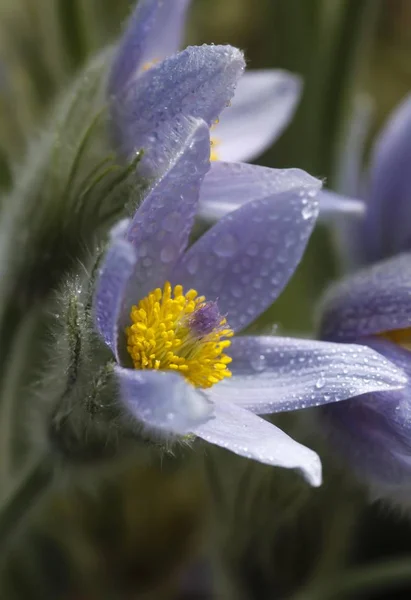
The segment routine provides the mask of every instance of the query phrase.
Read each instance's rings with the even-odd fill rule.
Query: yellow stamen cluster
[[[411,350],[411,328],[405,328],[384,332],[381,336],[399,345],[408,350]]]
[[[232,375],[227,366],[232,359],[223,351],[231,345],[228,339],[234,333],[228,328],[224,317],[212,332],[200,336],[189,323],[195,311],[205,306],[205,298],[192,289],[185,294],[181,285],[176,285],[173,290],[170,283],[166,282],[163,289],[157,288],[139,302],[137,306],[133,306],[131,312],[132,325],[126,329],[127,341],[127,348],[136,369],[150,369],[173,370],[180,372],[195,387],[207,388]]]

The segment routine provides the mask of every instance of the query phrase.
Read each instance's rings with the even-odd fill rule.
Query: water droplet
[[[319,378],[316,383],[315,386],[317,389],[320,389],[324,387],[326,382],[325,379],[324,375],[325,374],[321,373]]]
[[[219,256],[226,257],[230,257],[234,255],[237,249],[237,242],[234,236],[230,233],[226,233],[217,239],[214,248],[214,253]]]
[[[250,363],[253,370],[257,372],[261,372],[265,370],[266,366],[266,360],[265,355],[261,354],[252,357]]]
[[[315,204],[310,203],[304,206],[301,212],[302,216],[304,220],[308,220],[312,218],[316,215],[317,211],[317,208]]]
[[[199,259],[198,255],[193,255],[195,256],[191,257],[187,263],[186,267],[189,274],[193,275],[197,272],[199,265]]]
[[[258,255],[259,251],[259,249],[258,244],[254,243],[253,243],[251,244],[250,244],[246,252],[248,255],[249,256],[253,257]]]
[[[171,262],[177,258],[177,250],[175,246],[171,244],[167,244],[169,245],[164,246],[160,254],[160,258],[163,263],[167,263]]]
[[[163,219],[162,224],[164,229],[169,232],[173,232],[177,231],[181,227],[182,223],[181,215],[177,212],[171,212]]]
[[[243,293],[243,291],[241,287],[235,284],[233,284],[230,289],[232,296],[233,296],[238,299],[242,297]]]

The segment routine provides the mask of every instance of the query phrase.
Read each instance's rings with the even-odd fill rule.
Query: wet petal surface
[[[275,169],[243,163],[229,163],[221,161],[211,162],[210,169],[205,178],[200,191],[199,216],[205,220],[213,222],[218,220],[228,213],[253,200],[271,198],[275,201],[275,195],[288,191],[306,189],[312,192],[321,188],[321,182],[300,169]]]
[[[133,156],[136,150],[144,148],[146,162],[150,159],[158,163],[161,159],[161,145],[167,139],[169,123],[181,116],[192,117],[203,119],[210,126],[217,118],[234,94],[235,87],[244,70],[244,58],[239,50],[230,46],[209,46],[205,45],[187,48],[183,51],[164,60],[139,76],[138,81],[130,83],[122,93],[111,99],[112,133],[120,153],[128,157]]]
[[[242,329],[264,311],[277,297],[293,273],[301,258],[318,214],[317,190],[310,186],[296,191],[285,192],[263,200],[251,201],[224,217],[205,234],[186,252],[171,275],[172,282],[195,288],[209,300],[217,300],[220,313],[226,316],[230,327],[234,330]]]
[[[140,370],[126,369],[116,365],[115,370],[118,380],[122,402],[131,415],[147,426],[177,434],[186,434],[195,426],[208,420],[213,412],[213,405],[207,400],[206,396],[187,383],[181,375],[172,372],[149,370]]]
[[[200,186],[209,166],[209,129],[203,121],[188,118],[182,125],[180,132],[181,139],[177,146],[179,150],[175,160],[166,173],[149,192],[144,201],[135,214],[125,237],[133,246],[138,256],[127,292],[127,301],[123,320],[127,321],[131,306],[157,287],[162,287],[187,244],[196,213]]]
[[[339,344],[300,339],[263,336],[240,336],[233,339],[229,351],[233,360],[230,366],[233,377],[210,389],[208,393],[210,398],[217,403],[225,400],[257,413],[263,414],[300,409],[339,401],[368,392],[397,389],[407,384],[403,371],[369,347],[351,344]]]
[[[211,134],[216,136],[216,153],[219,160],[230,161],[250,161],[267,149],[281,134],[292,118],[301,93],[301,82],[300,78],[285,71],[277,70],[247,71],[239,82],[233,99],[230,106],[222,113],[218,124]]]
[[[118,236],[116,231],[115,237],[104,258],[99,272],[94,299],[94,320],[97,330],[105,342],[118,359],[117,345],[119,333],[119,320],[121,316],[126,295],[127,286],[136,264],[137,257],[132,245]]]
[[[120,40],[110,72],[109,85],[109,94],[116,94],[134,77],[147,65],[154,61],[159,61],[176,52],[180,48],[184,31],[186,13],[191,0],[139,0],[126,29]]]
[[[295,441],[277,427],[255,415],[237,406],[223,402],[216,405],[214,417],[207,422],[193,429],[193,433],[210,443],[220,446],[242,456],[267,464],[286,468],[299,469],[310,484],[316,486],[321,485],[321,461],[316,453]]]
[[[411,326],[411,254],[406,253],[362,270],[331,287],[322,304],[320,330],[322,339],[348,341],[355,340],[362,337],[397,329],[403,329]]]

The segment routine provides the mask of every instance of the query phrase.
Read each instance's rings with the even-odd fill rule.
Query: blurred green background
[[[204,457],[188,450],[150,466],[131,459],[120,472],[95,476],[92,481],[73,476],[30,514],[5,560],[2,598],[89,600],[100,598],[248,599],[411,598],[411,576],[411,529],[407,517],[379,504],[370,504],[365,490],[329,457],[315,426],[315,410],[301,416],[286,415],[278,419],[289,432],[321,453],[325,464],[325,486],[311,491],[296,474],[257,465],[215,448],[208,448]],[[258,161],[274,167],[301,167],[335,185],[351,115],[358,95],[368,95],[371,111],[364,163],[372,140],[393,107],[411,88],[411,0],[194,0],[186,39],[191,43],[229,43],[244,49],[250,68],[283,68],[301,74],[305,80],[304,96],[293,122],[278,143]],[[20,163],[32,138],[38,135],[57,98],[90,55],[117,38],[131,8],[127,0],[0,0],[0,190],[5,192],[13,183],[13,165]],[[319,227],[313,236],[306,255],[290,285],[278,301],[252,328],[258,331],[275,328],[284,333],[314,335],[315,306],[323,290],[341,271],[331,229]],[[404,561],[386,579],[391,587],[373,583],[384,570],[373,565],[376,560]],[[371,565],[362,579],[349,570]]]

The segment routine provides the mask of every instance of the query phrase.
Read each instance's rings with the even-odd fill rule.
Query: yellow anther
[[[411,350],[411,328],[402,328],[404,329],[399,329],[385,332],[381,334],[381,336],[399,345],[408,350]]]
[[[159,59],[154,59],[151,61],[149,61],[143,64],[141,68],[142,71],[147,71],[149,70],[161,60]]]
[[[179,371],[194,386],[202,388],[210,387],[223,379],[232,376],[227,367],[232,358],[224,353],[224,349],[230,347],[230,341],[222,338],[232,337],[233,333],[226,325],[226,319],[221,317],[215,328],[211,331],[201,334],[193,328],[191,320],[207,305],[204,296],[198,296],[197,291],[191,289],[185,295],[182,285],[176,285],[173,290],[170,283],[166,282],[162,290],[158,288],[154,290],[130,310],[131,324],[126,330],[127,340],[127,348],[136,369],[155,369]]]
[[[219,139],[213,136],[211,139],[210,144],[211,148],[210,153],[210,161],[214,161],[219,160],[218,151],[217,153],[216,147],[220,145],[221,143]]]

